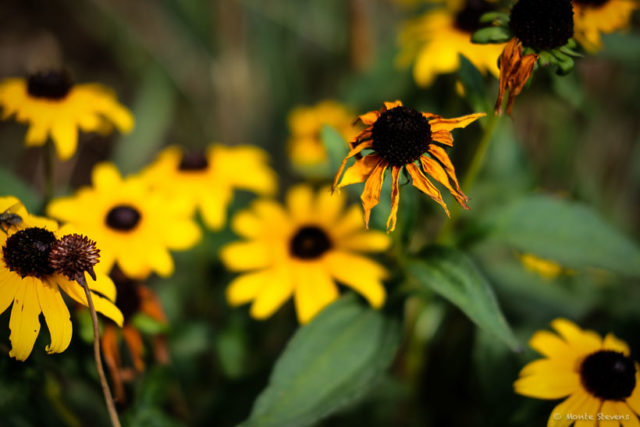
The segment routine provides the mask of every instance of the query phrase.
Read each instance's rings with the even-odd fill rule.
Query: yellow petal
[[[226,221],[226,217],[228,205],[231,201],[232,197],[232,192],[228,189],[216,188],[201,197],[199,206],[202,218],[207,227],[213,230],[218,230],[223,227]]]
[[[366,258],[346,252],[340,251],[333,251],[326,255],[324,261],[332,276],[340,282],[351,288],[366,298],[373,308],[379,308],[383,305],[386,298],[386,292],[381,282],[381,280],[387,276],[386,270],[374,262]]]
[[[40,330],[40,325],[39,316],[41,312],[40,306],[36,290],[36,286],[41,286],[40,281],[32,277],[26,277],[21,281],[21,285],[17,290],[12,308],[9,324],[10,332],[10,339],[12,346],[9,355],[23,362],[30,354],[36,339]]]
[[[185,219],[181,220],[175,220],[168,225],[164,230],[164,242],[170,250],[184,250],[189,249],[198,243],[202,236],[202,232],[199,226],[192,219]]]
[[[385,233],[371,230],[373,231],[365,231],[347,235],[340,239],[338,239],[338,248],[343,249],[367,252],[378,252],[386,250],[390,246],[391,240]]]
[[[113,320],[118,326],[122,326],[124,318],[122,314],[115,304],[97,294],[92,292],[92,299],[96,311]],[[77,283],[58,276],[57,277],[57,282],[61,289],[68,295],[77,302],[87,307],[88,305],[84,289]]]
[[[627,344],[623,341],[619,339],[611,333],[610,333],[605,336],[602,347],[603,350],[611,350],[622,353],[626,356],[630,356],[630,350]]]
[[[271,248],[263,242],[251,242],[233,242],[225,246],[221,250],[220,255],[221,259],[228,269],[232,271],[239,271],[256,269],[268,267],[272,263]]]
[[[296,263],[295,270],[294,298],[296,307],[297,316],[300,323],[304,324],[308,322],[323,309],[337,299],[339,295],[337,287],[329,275],[316,263]]]
[[[35,121],[30,124],[25,140],[27,146],[39,146],[43,145],[46,141],[49,131],[49,127],[45,124],[39,121]]]
[[[602,349],[602,340],[598,334],[592,331],[584,331],[581,329],[574,323],[566,319],[555,319],[551,324],[552,327],[562,335],[567,342],[577,353],[586,355]]]
[[[105,116],[111,121],[115,124],[119,131],[123,133],[129,133],[133,129],[135,122],[134,118],[130,111],[126,108],[121,105],[114,100],[110,103],[109,108],[104,111]]]
[[[384,102],[384,107],[388,110],[398,107],[403,105],[401,101],[399,100],[395,100],[397,101],[389,102]]]
[[[4,312],[13,302],[15,296],[18,290],[22,285],[22,281],[18,275],[3,268],[0,268],[0,314]]]
[[[435,160],[423,155],[420,159],[424,171],[438,182],[446,187],[462,207],[468,209],[467,203],[468,199],[461,190],[456,180],[454,183],[455,187],[451,185],[449,176],[443,167]]]
[[[114,164],[109,162],[104,162],[95,166],[92,172],[92,182],[96,190],[107,192],[114,189],[120,185],[122,180],[120,173]]]
[[[365,183],[365,186],[361,198],[364,211],[365,227],[368,228],[371,209],[379,203],[380,194],[384,179],[384,173],[388,165],[387,161],[381,161],[374,169]]]
[[[548,375],[536,374],[522,377],[515,381],[514,386],[515,392],[527,396],[542,399],[556,399],[564,397],[575,392],[580,386],[580,381],[578,373],[566,372],[558,372],[552,375]]]
[[[108,275],[104,273],[96,272],[96,281],[93,280],[89,275],[85,273],[85,278],[89,287],[91,291],[97,292],[103,296],[114,302],[115,302],[116,298],[116,289],[115,285],[112,280]]]
[[[287,202],[287,208],[293,219],[300,223],[306,222],[315,216],[313,201],[314,197],[311,187],[307,185],[297,185],[288,191],[286,196]]]
[[[330,228],[340,219],[346,200],[346,195],[339,193],[341,194],[332,193],[330,187],[324,187],[318,190],[314,206],[314,210],[318,215],[319,219]]]
[[[631,395],[626,400],[626,402],[629,406],[632,409],[638,414],[640,414],[640,365],[637,363],[635,363],[635,367],[636,371],[635,373],[636,385]]]
[[[124,256],[117,256],[117,264],[128,277],[141,280],[145,279],[153,272],[147,258],[146,249],[137,248],[136,250],[131,250]]]
[[[365,227],[364,221],[361,209],[359,206],[351,205],[331,229],[331,234],[338,237],[350,235],[357,231],[363,231]]]
[[[529,346],[541,354],[558,360],[565,359],[571,361],[575,360],[579,355],[562,339],[557,335],[549,331],[542,330],[534,333],[529,342]]]
[[[226,290],[226,295],[228,303],[233,306],[236,306],[244,304],[256,298],[256,297],[273,275],[273,272],[269,270],[263,270],[259,271],[243,274],[234,279],[229,285]]]
[[[338,186],[343,171],[349,158],[351,158],[365,149],[371,148],[372,144],[373,144],[372,140],[368,140],[359,144],[350,150],[346,157],[343,160],[335,176],[332,188],[335,190]]]
[[[605,399],[600,410],[600,417],[599,426],[606,427],[618,427],[621,422],[624,427],[631,426],[636,427],[640,425],[636,416],[626,403],[618,401],[606,400]]]
[[[366,125],[370,125],[374,123],[378,119],[380,115],[379,111],[375,110],[376,111],[371,111],[359,116],[359,120]]]
[[[51,336],[51,343],[46,348],[47,353],[59,353],[64,351],[69,345],[72,335],[72,325],[68,309],[59,291],[57,284],[42,282],[36,287],[39,303]]]
[[[405,165],[407,170],[412,179],[412,185],[417,188],[421,191],[426,194],[439,204],[444,209],[447,216],[451,216],[450,215],[448,208],[443,200],[440,192],[424,175],[413,163]]]
[[[567,427],[574,423],[574,420],[570,417],[573,415],[581,414],[582,407],[589,407],[593,398],[588,393],[581,389],[573,394],[553,409],[547,423],[547,427]]]
[[[389,216],[387,220],[386,227],[388,232],[394,231],[395,229],[397,217],[397,213],[399,206],[399,173],[401,168],[397,166],[392,166],[392,179],[391,183],[392,187],[391,192],[391,208]]]
[[[598,413],[602,405],[602,401],[594,396],[588,395],[586,400],[582,404],[579,408],[579,412],[573,415],[584,415],[582,417],[586,419],[578,420],[574,423],[573,427],[596,427],[598,424]],[[586,413],[588,417],[583,417]]]
[[[60,120],[54,124],[51,130],[52,138],[54,141],[56,146],[58,157],[62,160],[68,160],[76,151],[78,139],[78,130],[73,122]]]
[[[148,247],[147,252],[147,257],[150,268],[157,273],[160,277],[168,277],[173,273],[174,269],[174,263],[172,258],[169,252],[165,247],[161,246],[154,246],[156,245]]]
[[[255,299],[250,309],[251,316],[259,320],[265,319],[269,317],[283,304],[290,298],[293,292],[293,279],[290,272],[285,269],[279,269],[272,274],[266,281],[264,286]]]
[[[356,183],[364,182],[379,163],[383,161],[382,157],[376,154],[369,154],[356,161],[354,164],[345,171],[344,175],[340,181],[337,188],[339,188]]]

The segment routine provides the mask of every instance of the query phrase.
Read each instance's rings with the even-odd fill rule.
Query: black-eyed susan
[[[415,58],[413,73],[414,78],[417,84],[425,87],[431,85],[437,75],[455,72],[460,66],[460,60],[459,55],[463,55],[483,74],[490,73],[497,77],[499,76],[498,59],[505,44],[490,44],[482,45],[471,43],[471,35],[480,28],[479,17],[493,9],[492,5],[483,0],[467,0],[463,2],[447,2],[447,8],[432,10],[406,24],[401,33],[399,39],[402,50],[398,61],[401,66],[407,64]]]
[[[450,214],[440,192],[426,176],[430,176],[449,190],[458,203],[467,210],[468,199],[459,186],[454,167],[443,146],[453,146],[452,129],[465,127],[486,114],[477,113],[455,118],[447,119],[431,113],[422,113],[402,105],[401,101],[385,102],[383,108],[360,115],[359,120],[367,127],[349,143],[350,151],[343,161],[334,179],[333,189],[356,183],[365,182],[364,190],[361,196],[366,226],[368,226],[371,209],[378,204],[385,173],[387,169],[391,169],[392,182],[391,199],[391,210],[387,223],[387,229],[392,232],[395,228],[399,199],[399,174],[404,167],[412,179],[412,185],[429,196],[443,207],[447,214]],[[342,174],[348,159],[357,155],[357,161]],[[372,151],[362,157],[361,152],[368,149]]]
[[[42,313],[49,330],[51,341],[46,347],[47,353],[61,353],[68,347],[72,334],[72,325],[68,309],[62,297],[60,289],[81,305],[88,306],[84,290],[78,283],[70,279],[62,272],[57,270],[49,258],[65,230],[59,230],[56,221],[31,215],[21,206],[14,214],[21,216],[20,226],[14,226],[5,233],[0,231],[0,314],[12,306],[9,323],[11,347],[10,356],[23,361],[30,355],[40,330],[40,321],[38,316]],[[123,324],[123,315],[114,304],[116,292],[114,284],[108,276],[97,272],[94,279],[87,276],[87,281],[96,310],[114,321],[118,326]],[[13,197],[2,197],[0,201],[0,213],[19,202]]]
[[[186,198],[174,197],[170,198],[157,190],[150,189],[145,180],[138,176],[132,176],[123,179],[115,166],[109,163],[96,165],[92,174],[93,187],[82,188],[73,196],[56,199],[49,204],[47,211],[50,216],[70,224],[97,242],[101,253],[104,271],[109,271],[116,261],[128,277],[145,278],[153,271],[164,277],[172,274],[175,267],[169,250],[185,250],[196,244],[200,240],[201,230],[193,219],[193,206]]]
[[[105,361],[109,369],[114,388],[114,393],[117,401],[124,402],[125,398],[124,383],[134,379],[137,375],[145,370],[145,345],[142,333],[135,323],[136,316],[143,315],[155,321],[157,325],[163,327],[167,325],[167,319],[160,301],[156,294],[148,287],[125,276],[117,267],[111,274],[117,290],[116,304],[123,314],[124,318],[124,323],[121,329],[108,325],[104,328],[101,343]],[[166,343],[166,336],[162,333],[157,333],[152,336],[154,358],[163,365],[169,362],[169,355]],[[126,345],[130,358],[133,363],[133,369],[126,367],[123,362],[123,358],[120,351],[120,346],[122,339]]]
[[[300,106],[293,109],[288,116],[288,123],[290,134],[288,142],[288,151],[293,164],[303,167],[321,165],[327,161],[327,153],[321,137],[322,130],[324,125],[331,126],[341,134],[345,140],[349,140],[358,133],[358,129],[353,126],[353,112],[337,101],[331,100],[326,100],[312,106]]]
[[[176,146],[169,147],[159,154],[158,159],[142,172],[145,181],[155,189],[163,192],[172,198],[179,197],[186,199],[194,208],[198,208],[203,220],[208,227],[215,230],[220,229],[226,222],[227,207],[231,201],[235,190],[246,190],[262,195],[272,195],[278,186],[275,172],[269,167],[267,154],[260,148],[247,145],[229,147],[213,143],[206,152],[196,151],[188,152]]]
[[[534,398],[555,400],[568,397],[554,408],[548,421],[548,426],[568,426],[572,424],[588,426],[639,426],[638,414],[640,414],[640,374],[639,365],[631,359],[629,346],[609,332],[603,339],[596,332],[581,329],[572,322],[565,319],[557,319],[550,323],[559,335],[546,331],[538,331],[531,337],[530,346],[545,357],[527,364],[521,371],[518,379],[514,384],[514,388],[517,393]]]
[[[32,74],[27,78],[9,78],[0,83],[0,105],[3,120],[15,115],[17,121],[30,124],[25,138],[26,146],[43,146],[50,135],[56,147],[58,156],[62,160],[68,160],[76,151],[78,139],[78,129],[87,132],[97,131],[103,132],[114,125],[122,132],[128,132],[133,128],[134,120],[130,111],[119,103],[111,90],[98,84],[74,84],[68,71],[48,71]]]
[[[631,16],[634,10],[640,9],[640,2],[633,0],[573,0],[575,38],[588,52],[594,52],[600,49],[602,45],[601,34],[607,34],[629,27]]]
[[[250,209],[239,213],[233,218],[232,225],[234,232],[249,240],[230,243],[221,250],[221,258],[228,269],[244,273],[231,282],[227,290],[227,300],[233,307],[253,301],[250,312],[255,319],[264,319],[270,316],[293,295],[298,319],[302,324],[310,321],[315,315],[339,296],[336,280],[364,296],[373,307],[378,308],[383,305],[386,295],[382,282],[388,272],[381,266],[358,253],[384,251],[390,243],[388,236],[378,231],[365,231],[359,207],[353,206],[343,214],[345,199],[344,195],[332,196],[329,188],[323,188],[315,195],[309,186],[299,185],[288,192],[286,209],[276,202],[263,199],[255,201]]]
[[[477,43],[494,43],[508,41],[500,57],[500,75],[499,92],[495,108],[496,114],[501,114],[504,97],[508,90],[507,113],[511,114],[514,99],[522,90],[532,73],[536,64],[546,65],[555,64],[561,73],[567,73],[574,67],[572,56],[578,55],[571,49],[576,46],[572,37],[574,33],[573,12],[571,0],[518,0],[512,8],[509,15],[498,13],[488,14],[482,19],[492,18],[499,26],[478,30],[471,39]]]

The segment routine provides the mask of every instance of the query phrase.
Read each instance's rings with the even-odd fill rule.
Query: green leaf
[[[142,313],[137,313],[131,320],[132,324],[142,332],[146,334],[154,335],[155,334],[164,333],[168,331],[168,324],[159,321],[149,316]]]
[[[502,27],[486,27],[488,28],[483,28],[475,32],[472,36],[471,41],[474,43],[482,44],[493,43],[501,43],[509,40],[513,37],[506,28]]]
[[[479,20],[479,23],[486,24],[495,24],[506,25],[510,20],[510,15],[503,12],[487,12],[482,15]]]
[[[363,306],[352,294],[339,300],[324,310],[307,325],[298,330],[277,362],[271,375],[268,386],[257,399],[249,418],[243,426],[303,426],[312,424],[338,410],[359,400],[376,382],[392,361],[399,342],[400,330],[397,322],[386,317],[379,311]]]
[[[468,256],[454,248],[436,247],[427,248],[420,260],[411,260],[408,264],[408,271],[411,276],[423,289],[433,291],[444,297],[459,308],[478,326],[501,340],[513,350],[519,349],[519,344],[507,323],[499,307],[492,289],[487,281]]]
[[[640,276],[640,250],[636,244],[606,222],[587,205],[540,195],[535,195],[517,200],[486,219],[489,230],[489,238],[501,241],[522,252],[531,253],[540,257],[553,260],[566,267],[578,269],[583,268],[601,268],[623,275]]]

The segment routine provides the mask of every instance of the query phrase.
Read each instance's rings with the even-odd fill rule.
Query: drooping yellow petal
[[[451,216],[445,203],[442,198],[440,191],[431,183],[413,163],[405,165],[407,170],[412,179],[412,185],[417,188],[421,191],[426,194],[439,204],[441,205],[447,215],[447,216]]]
[[[337,299],[339,295],[337,287],[331,278],[318,264],[313,265],[298,265],[294,266],[294,298],[298,320],[302,324],[309,322],[312,318],[328,305]]]
[[[115,302],[116,298],[116,287],[111,278],[107,274],[96,272],[96,278],[95,282],[86,272],[85,274],[85,278],[89,287],[92,292],[97,292],[103,296],[114,302]]]
[[[13,302],[16,294],[18,290],[22,285],[20,277],[16,274],[5,269],[0,269],[0,314],[4,312]]]
[[[46,348],[47,353],[62,353],[68,346],[72,336],[72,325],[68,309],[61,295],[56,283],[41,282],[36,287],[39,303],[51,336],[51,342]]]
[[[272,270],[263,270],[259,271],[243,274],[234,279],[228,286],[226,290],[226,297],[229,304],[233,306],[241,305],[249,302],[254,299],[266,285],[268,281],[272,278],[273,274]]]
[[[457,128],[463,128],[467,126],[482,117],[486,116],[486,113],[474,113],[467,115],[463,116],[449,119],[441,117],[437,117],[430,120],[429,123],[432,133],[444,130],[445,131],[450,131]]]
[[[96,311],[102,314],[115,322],[118,326],[122,326],[124,320],[121,311],[109,300],[97,294],[92,293],[92,298]],[[84,289],[78,283],[64,279],[59,277],[57,280],[59,286],[64,292],[77,302],[87,307],[88,305]]]
[[[343,160],[334,178],[333,185],[332,187],[334,191],[338,186],[343,171],[349,158],[351,158],[365,149],[371,148],[372,144],[373,144],[372,140],[368,140],[359,144],[350,150],[346,157]]]
[[[454,185],[452,187],[449,176],[443,167],[436,160],[432,159],[425,155],[419,157],[424,171],[438,182],[446,187],[454,197],[459,204],[465,209],[469,209],[467,204],[468,198],[462,191],[459,186],[457,180],[453,181]]]
[[[364,211],[365,226],[368,230],[371,209],[372,210],[379,202],[381,189],[384,181],[384,173],[388,165],[388,161],[381,161],[374,169],[365,183],[365,186],[361,198]]]
[[[579,328],[576,324],[566,319],[559,318],[552,321],[551,326],[562,335],[569,345],[578,353],[586,355],[602,349],[602,339],[597,333]]]
[[[16,292],[13,304],[9,324],[10,332],[10,339],[12,346],[9,355],[21,361],[25,361],[31,353],[34,344],[40,330],[40,324],[39,317],[41,310],[36,289],[36,286],[42,286],[39,280],[28,276],[22,279],[20,286]]]
[[[446,130],[437,130],[439,131],[431,132],[431,139],[436,142],[446,145],[450,147],[453,147],[454,140],[452,135],[450,131]],[[431,144],[429,145],[433,145],[435,144]]]
[[[267,281],[255,299],[250,309],[251,316],[259,320],[268,318],[290,298],[294,290],[293,283],[293,278],[288,268],[283,267],[275,271]]]
[[[383,161],[382,157],[376,154],[369,154],[356,161],[354,164],[345,171],[344,175],[340,181],[337,188],[340,188],[351,184],[363,182],[367,179],[378,164]]]
[[[359,116],[358,117],[361,122],[366,125],[372,125],[379,118],[380,114],[381,113],[377,110],[373,111],[371,111]]]
[[[403,105],[401,101],[399,100],[395,100],[397,101],[389,102],[384,102],[384,106],[386,110],[389,110],[394,108],[399,107]]]
[[[397,166],[392,166],[391,197],[391,208],[389,216],[387,220],[386,227],[388,232],[391,232],[395,230],[396,223],[397,219],[397,213],[399,206],[399,173],[401,168]]]
[[[450,181],[452,182],[456,191],[463,194],[462,190],[458,182],[454,167],[447,153],[443,148],[433,144],[429,146],[428,153],[435,158],[444,169],[448,176]]]
[[[342,251],[334,251],[326,255],[324,261],[331,275],[336,278],[339,282],[348,286],[366,298],[373,308],[378,308],[383,305],[386,298],[386,292],[381,282],[387,275],[386,270],[375,262],[361,256]]]

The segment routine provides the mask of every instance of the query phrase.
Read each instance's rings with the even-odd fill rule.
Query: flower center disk
[[[471,34],[481,28],[479,21],[480,17],[484,14],[494,9],[484,0],[467,0],[465,7],[456,14],[454,26],[458,29]]]
[[[73,81],[70,75],[67,71],[45,71],[32,74],[28,77],[27,84],[27,90],[29,95],[38,98],[44,98],[52,100],[59,100],[65,98],[73,86]]]
[[[106,218],[106,225],[114,230],[123,231],[129,231],[135,228],[138,224],[141,218],[140,212],[134,207],[127,205],[118,205],[109,211]]]
[[[178,169],[182,171],[199,171],[206,170],[209,164],[206,156],[201,150],[196,152],[184,153],[180,163]]]
[[[53,245],[56,241],[55,235],[50,231],[43,228],[33,227],[16,232],[8,238],[3,249],[3,254],[5,262],[9,270],[16,272],[23,277],[30,276],[39,278],[43,278],[54,273],[54,270],[49,261],[49,256]]]
[[[381,114],[374,124],[372,130],[373,150],[385,159],[391,166],[401,166],[415,161],[428,150],[429,145],[432,141],[431,136],[431,128],[426,118],[416,110],[401,106],[388,110]]]
[[[290,252],[292,256],[302,259],[313,259],[320,256],[332,248],[332,244],[326,232],[320,228],[315,226],[304,226],[297,231],[290,243]]]
[[[520,0],[512,7],[510,18],[510,27],[515,36],[522,42],[524,47],[529,47],[539,50],[548,50],[564,46],[573,35],[573,10],[570,0]]]
[[[603,350],[592,354],[586,357],[581,366],[580,374],[583,386],[594,396],[606,400],[623,400],[630,396],[636,386],[634,362],[629,358],[618,352],[607,350]]]

